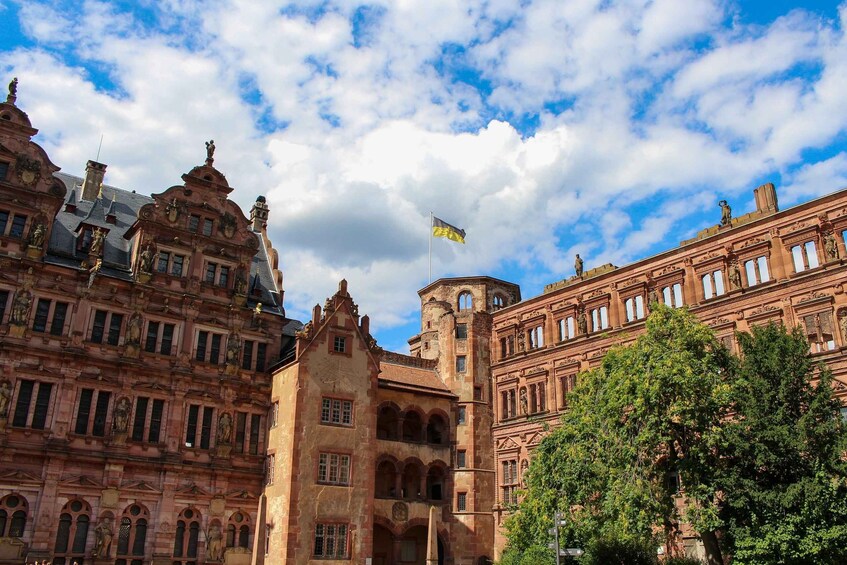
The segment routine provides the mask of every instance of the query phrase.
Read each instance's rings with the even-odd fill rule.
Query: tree
[[[733,359],[711,331],[686,310],[655,305],[643,332],[632,345],[616,347],[607,353],[600,368],[581,374],[577,390],[572,394],[561,424],[537,448],[528,475],[528,491],[518,510],[507,523],[510,546],[518,550],[545,542],[553,513],[558,509],[570,515],[565,541],[590,546],[599,538],[620,540],[625,543],[650,543],[657,524],[663,528],[669,549],[674,547],[680,519],[685,519],[700,533],[711,564],[723,563],[715,532],[721,524],[716,476],[719,466],[720,425],[730,412]],[[685,516],[677,515],[677,476],[685,490]]]
[[[789,332],[783,327],[772,324],[737,335],[742,357],[734,395],[736,414],[724,427],[726,442],[721,486],[726,493],[723,514],[727,522],[727,542],[734,550],[734,562],[744,564],[847,563],[847,488],[845,484],[847,469],[843,455],[847,446],[844,423],[839,416],[840,404],[833,394],[831,372],[824,366],[815,364],[808,354],[809,345],[800,327]]]

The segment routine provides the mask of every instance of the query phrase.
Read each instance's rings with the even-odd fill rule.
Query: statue
[[[8,380],[5,380],[0,383],[0,417],[6,417],[8,412],[8,408],[11,395],[11,388]]]
[[[46,230],[45,225],[39,222],[34,228],[30,236],[28,244],[32,247],[42,248],[44,242]]]
[[[100,255],[102,252],[105,235],[105,231],[98,228],[95,228],[92,234],[92,240],[89,249],[89,254],[94,255]]]
[[[138,345],[140,341],[143,320],[141,316],[137,311],[128,319],[126,343],[128,345]]]
[[[526,476],[528,469],[529,465],[527,459],[522,459],[520,467],[520,478],[521,488],[526,488]]]
[[[721,208],[721,225],[729,225],[731,222],[731,208],[726,200],[719,201],[719,205]]]
[[[226,363],[232,365],[237,365],[241,348],[241,341],[239,335],[234,332],[229,335],[227,340],[226,359]]]
[[[234,290],[235,294],[240,295],[247,295],[247,284],[243,266],[237,270],[234,285]]]
[[[130,402],[128,398],[122,397],[118,402],[114,412],[112,428],[112,433],[124,433],[127,431],[130,409]]]
[[[8,86],[8,97],[11,99],[17,98],[16,97],[18,82],[18,78],[14,77]]]
[[[227,412],[221,415],[218,423],[217,440],[217,444],[229,444],[231,439],[232,425],[232,418]]]
[[[577,253],[576,256],[574,266],[576,274],[577,277],[581,277],[583,274],[583,266],[584,262]]]
[[[526,388],[521,388],[520,393],[520,404],[521,414],[526,415],[528,412],[528,399],[527,392]]]
[[[206,161],[209,165],[212,163],[214,159],[215,147],[214,140],[211,140],[205,143],[206,147],[207,156]]]
[[[658,293],[655,287],[649,288],[648,297],[648,307],[659,303]]]
[[[148,242],[144,249],[140,255],[139,270],[141,273],[150,274],[152,273],[154,258],[155,260],[155,255],[152,244]]]
[[[112,544],[113,532],[111,522],[111,518],[105,516],[95,529],[95,545],[92,551],[92,556],[96,558],[105,558],[109,557],[111,542]]]
[[[847,346],[847,312],[842,310],[841,315],[839,320],[842,337],[842,344]],[[0,411],[0,415],[2,415],[2,411]]]
[[[20,290],[16,293],[9,322],[13,325],[23,326],[27,324],[32,300],[32,294],[25,288]]]
[[[833,233],[829,231],[824,237],[824,247],[827,260],[831,261],[839,259],[839,253],[836,239]]]
[[[208,543],[207,554],[209,561],[219,561],[223,558],[222,551],[222,534],[220,526],[216,523],[215,523],[210,526],[207,536]]]
[[[578,326],[579,334],[584,335],[588,333],[587,322],[586,316],[584,310],[580,310],[578,317]]]
[[[742,286],[742,281],[739,267],[737,262],[734,260],[730,266],[729,273],[729,280],[731,289],[740,289]]]

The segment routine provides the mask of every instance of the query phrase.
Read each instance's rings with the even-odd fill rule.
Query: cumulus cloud
[[[488,274],[521,282],[524,296],[534,296],[545,283],[570,275],[576,251],[590,264],[624,263],[675,244],[693,229],[717,222],[717,197],[749,201],[748,191],[763,178],[780,175],[786,183],[783,202],[802,200],[847,185],[843,136],[847,122],[847,42],[843,36],[847,7],[827,16],[796,9],[763,26],[739,24],[722,0],[559,1],[475,0],[459,3],[448,0],[285,2],[168,0],[129,7],[93,0],[78,3],[33,0],[17,4],[13,14],[27,45],[0,45],[0,69],[21,79],[18,102],[41,130],[39,140],[64,171],[79,174],[104,135],[102,158],[108,165],[108,183],[148,193],[162,191],[205,156],[203,140],[216,139],[216,164],[236,189],[232,196],[247,210],[258,193],[269,196],[271,237],[282,257],[288,314],[302,317],[344,278],[385,345],[400,350],[418,322],[418,288],[428,283],[429,212],[467,230],[467,245],[433,241],[433,276]]]

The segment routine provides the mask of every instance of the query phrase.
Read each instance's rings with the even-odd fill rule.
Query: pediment
[[[257,500],[259,496],[246,490],[240,489],[242,490],[235,490],[227,493],[226,497],[231,499],[250,500]]]
[[[17,469],[15,470],[10,470],[0,473],[0,479],[14,480],[20,482],[28,482],[41,483],[42,479],[36,475]]]
[[[516,441],[510,437],[508,437],[502,440],[501,440],[498,446],[498,450],[520,449],[520,445]]]
[[[106,486],[86,475],[79,475],[60,480],[60,486],[85,487],[91,487],[102,488]]]
[[[545,436],[545,434],[541,432],[536,432],[538,433],[533,433],[529,435],[526,442],[525,442],[528,447],[533,447],[538,445],[542,441]]]
[[[186,485],[176,490],[176,492],[182,494],[186,494],[194,496],[209,496],[212,494],[210,492],[204,489],[193,483],[192,484]]]
[[[126,483],[121,486],[121,490],[132,490],[146,492],[157,493],[161,493],[162,491],[149,483],[145,481],[131,481]]]

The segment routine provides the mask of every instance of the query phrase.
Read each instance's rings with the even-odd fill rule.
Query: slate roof
[[[78,228],[83,224],[108,230],[103,247],[103,262],[99,275],[132,281],[130,252],[133,242],[124,238],[124,234],[136,221],[138,212],[142,206],[154,202],[151,197],[104,184],[100,196],[92,202],[80,200],[83,178],[63,173],[56,173],[55,177],[62,181],[67,188],[65,202],[76,205],[75,211],[68,211],[64,205],[55,218],[45,262],[78,269],[86,256],[77,252],[76,247]],[[263,312],[285,315],[278,292],[274,285],[272,271],[263,240],[259,237],[261,243],[257,254],[253,257],[249,284],[248,301],[253,307],[258,302],[263,303]],[[106,218],[112,212],[115,217],[115,224],[107,222]]]

